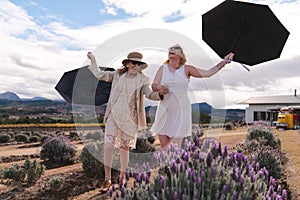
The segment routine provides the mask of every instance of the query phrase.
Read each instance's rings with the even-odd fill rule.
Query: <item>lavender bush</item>
[[[235,200],[244,199],[250,200],[269,199],[287,199],[287,192],[281,188],[281,186],[276,185],[276,181],[273,177],[269,177],[269,173],[265,168],[261,168],[254,158],[250,161],[243,153],[235,152],[229,153],[227,147],[221,148],[221,143],[217,143],[206,139],[203,143],[199,137],[195,142],[186,141],[183,149],[171,145],[168,154],[161,152],[156,154],[156,158],[158,167],[158,172],[153,181],[150,181],[151,170],[145,164],[141,169],[137,168],[132,173],[135,180],[133,189],[122,187],[116,190],[113,187],[110,192],[111,197],[117,199],[174,199],[196,199],[211,200],[216,199],[220,200],[225,199]]]
[[[249,155],[249,159],[255,159],[260,165],[260,167],[265,167],[268,171],[270,176],[275,177],[273,178],[279,179],[282,177],[283,173],[283,154],[277,148],[273,148],[269,146],[267,146],[261,143],[256,140],[251,140],[253,141],[249,141],[246,143],[237,145],[237,151],[242,152],[247,155]]]
[[[52,138],[48,138],[44,141],[40,155],[42,160],[45,160],[51,163],[59,165],[65,165],[72,164],[76,161],[75,160],[76,147],[70,143],[70,141],[64,136],[57,136]]]
[[[270,125],[265,122],[260,121],[256,121],[249,129],[246,138],[246,142],[253,140],[256,140],[266,145],[270,146],[274,148],[280,149],[281,145],[281,144],[280,140],[278,136],[271,127]]]

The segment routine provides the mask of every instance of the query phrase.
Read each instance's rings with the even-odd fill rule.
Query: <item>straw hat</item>
[[[141,70],[145,69],[148,65],[146,62],[142,61],[143,55],[141,53],[137,52],[132,52],[128,54],[126,60],[125,58],[122,62],[122,64],[125,66],[128,61],[136,61],[142,63],[140,66]]]

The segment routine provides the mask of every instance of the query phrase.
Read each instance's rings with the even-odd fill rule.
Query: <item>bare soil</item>
[[[25,184],[20,186],[12,185],[7,185],[0,183],[0,199],[6,200],[29,199],[48,199],[84,200],[88,199],[92,200],[97,199],[110,199],[107,193],[100,195],[98,191],[103,180],[94,180],[86,177],[83,173],[81,162],[77,162],[76,164],[57,168],[47,169],[45,173],[37,183],[31,186]],[[291,195],[291,200],[300,200],[300,132],[297,130],[288,130],[286,131],[277,131],[282,144],[282,149],[288,159],[287,163],[285,165],[285,174]],[[0,170],[8,167],[15,163],[22,165],[25,159],[28,155],[33,159],[36,158],[39,162],[39,154],[41,147],[37,145],[29,144],[9,144],[11,145],[0,146]],[[221,141],[223,146],[226,145],[232,148],[238,143],[244,142],[247,130],[247,126],[230,131],[222,130],[217,130],[213,134],[217,132],[222,133],[217,136],[212,135]],[[66,178],[61,188],[55,189],[51,188],[49,184],[51,179],[58,176]],[[83,145],[81,142],[76,142],[77,150],[77,157],[79,156]],[[132,179],[128,184],[132,184]],[[207,134],[208,138],[211,135]]]

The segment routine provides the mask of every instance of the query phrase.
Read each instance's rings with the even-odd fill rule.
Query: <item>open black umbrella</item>
[[[284,27],[267,5],[263,5],[251,3],[228,0],[226,0],[214,8],[202,15],[202,38],[222,59],[226,55],[231,52],[235,53],[234,57],[234,61],[251,66],[274,59],[278,58],[280,55],[287,39],[289,35],[289,31]]]
[[[55,88],[59,93],[67,102],[72,104],[89,105],[94,105],[98,106],[107,103],[109,97],[111,86],[111,82],[100,81],[94,77],[88,68],[88,66],[85,66],[71,71],[65,72],[55,87]],[[114,71],[114,68],[108,68],[100,67],[101,70],[108,71]]]

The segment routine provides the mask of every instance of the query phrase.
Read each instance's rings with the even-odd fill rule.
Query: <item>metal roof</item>
[[[243,100],[237,103],[240,104],[287,104],[300,105],[300,96],[290,95],[279,95],[277,96],[263,96],[253,97]]]

